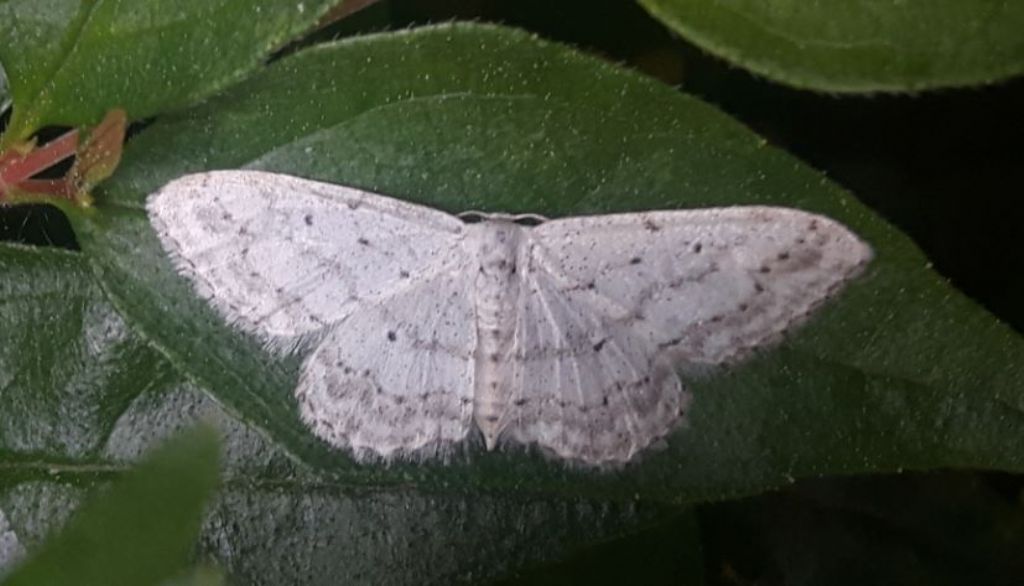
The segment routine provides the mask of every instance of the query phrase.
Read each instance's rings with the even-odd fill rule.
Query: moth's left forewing
[[[689,363],[717,364],[744,355],[748,350],[771,341],[802,320],[856,275],[871,258],[871,249],[846,227],[828,218],[793,209],[768,207],[733,207],[570,218],[553,221],[534,228],[533,237],[551,272],[589,292],[596,303],[614,304],[635,329],[646,333],[658,347]]]

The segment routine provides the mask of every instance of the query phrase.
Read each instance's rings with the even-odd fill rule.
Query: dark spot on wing
[[[387,334],[387,339],[392,342],[396,341],[397,337],[395,332],[393,331],[388,331]]]
[[[312,226],[313,224],[313,216],[310,214],[306,214],[304,217],[304,221],[307,226]]]
[[[631,265],[636,265],[641,263],[643,258],[639,257],[634,257],[629,260]]]
[[[363,237],[358,237],[357,242],[361,245],[366,246],[370,244],[369,240]]]
[[[670,348],[684,340],[681,338],[673,338],[667,342],[663,342],[657,345],[657,347],[662,348]]]

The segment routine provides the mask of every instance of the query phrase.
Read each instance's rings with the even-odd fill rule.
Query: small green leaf
[[[946,466],[976,466],[1024,470],[1024,428],[1019,423],[1024,403],[1024,342],[939,278],[910,240],[872,214],[834,184],[706,104],[643,77],[520,32],[500,27],[458,24],[364,37],[316,47],[277,62],[259,75],[198,108],[156,122],[129,144],[122,167],[98,198],[95,213],[72,215],[82,246],[123,315],[163,349],[176,366],[303,461],[353,483],[442,489],[515,491],[526,485],[538,493],[653,498],[676,502],[708,500],[763,491],[803,476]],[[360,464],[314,440],[298,416],[293,394],[301,358],[280,359],[229,326],[175,272],[142,210],[146,194],[181,174],[213,168],[259,167],[370,189],[456,212],[469,209],[565,214],[756,203],[796,207],[828,215],[848,225],[872,245],[877,255],[866,274],[783,344],[738,367],[684,380],[696,396],[689,420],[667,443],[621,471],[574,470],[521,450],[472,454],[444,463]]]
[[[811,2],[800,0],[638,0],[649,12],[692,43],[729,61],[764,76],[797,87],[830,92],[903,92],[934,88],[991,83],[1024,73],[1024,3],[999,0],[827,0]]]
[[[151,0],[128,2],[58,0],[42,3],[35,0],[10,0],[0,3],[0,60],[8,74],[15,110],[0,147],[24,140],[43,125],[94,125],[109,109],[123,108],[133,120],[191,104],[239,80],[258,65],[272,51],[314,25],[320,16],[340,0],[187,0]]]
[[[186,574],[163,583],[163,586],[223,586],[227,584],[223,572],[216,568],[208,566],[198,566]]]
[[[204,504],[217,485],[218,471],[217,436],[211,428],[200,428],[173,440],[153,453],[142,463],[78,510],[65,529],[51,539],[34,555],[17,569],[2,583],[6,586],[29,585],[137,586],[156,585],[180,572],[185,566],[199,530]]]

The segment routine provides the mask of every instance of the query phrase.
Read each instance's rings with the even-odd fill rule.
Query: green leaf
[[[34,555],[17,569],[3,582],[4,586],[58,584],[88,586],[130,585],[135,586],[156,585],[178,573],[185,566],[200,526],[204,503],[216,487],[218,475],[217,436],[211,428],[200,428],[173,440],[153,453],[120,480],[80,507],[65,529],[51,539]]]
[[[684,512],[650,529],[609,542],[595,545],[557,563],[533,569],[501,583],[507,585],[579,585],[583,586],[618,585],[630,583],[688,585],[704,585],[701,536],[697,522],[697,515],[691,512]]]
[[[957,465],[1024,470],[1022,411],[1024,404],[1024,347],[1020,338],[943,282],[911,242],[826,179],[709,106],[651,80],[520,32],[495,26],[457,24],[353,39],[310,49],[277,62],[257,76],[200,107],[156,122],[129,144],[121,170],[100,194],[95,211],[71,216],[82,246],[122,314],[159,346],[179,369],[303,461],[346,481],[375,486],[409,485],[435,490],[516,491],[525,486],[538,493],[648,497],[676,502],[709,500],[764,491],[803,476]],[[234,167],[264,168],[370,189],[453,211],[475,209],[562,214],[742,204],[784,205],[822,213],[842,221],[873,245],[877,256],[865,275],[785,343],[736,368],[684,380],[696,396],[689,420],[659,449],[620,471],[571,469],[524,450],[472,454],[445,462],[360,465],[314,441],[298,417],[293,394],[300,359],[275,359],[257,342],[228,327],[172,268],[142,210],[146,194],[185,172]]]
[[[150,0],[130,2],[55,0],[45,3],[34,0],[7,0],[0,3],[0,60],[8,73],[15,110],[4,138],[6,145],[22,140],[45,125],[84,125],[98,122],[106,111],[116,107],[124,108],[133,120],[191,104],[232,84],[254,69],[272,51],[314,25],[322,14],[340,0]]]
[[[165,361],[131,332],[130,325],[103,299],[80,255],[57,249],[40,249],[7,244],[0,246],[0,395],[4,404],[0,412],[0,454],[12,461],[24,453],[30,466],[33,453],[49,454],[59,459],[87,458],[101,447],[116,416],[125,410],[139,391],[169,375]],[[0,467],[0,481],[13,471],[9,468]]]
[[[206,566],[199,566],[189,573],[164,583],[167,586],[223,586],[227,584],[223,573],[218,569]]]
[[[758,0],[638,0],[651,14],[694,44],[733,63],[774,80],[798,87],[831,92],[905,92],[934,88],[991,83],[1024,73],[1024,3],[998,0],[830,0],[811,2],[797,0],[765,2]]]
[[[293,460],[279,445],[182,379],[125,321],[97,286],[82,254],[0,244],[0,498],[0,569],[28,551],[39,550],[83,502],[90,487],[118,477],[152,445],[201,420],[215,425],[225,439],[224,488],[208,507],[198,544],[199,558],[211,558],[228,570],[236,583],[306,584],[311,583],[446,583],[499,577],[537,563],[553,561],[594,542],[603,542],[657,523],[672,509],[629,501],[615,502],[515,492],[504,494],[417,490],[415,486],[361,487],[328,478]],[[168,490],[182,490],[177,481],[167,483]]]

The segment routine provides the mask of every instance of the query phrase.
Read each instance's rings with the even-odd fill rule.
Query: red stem
[[[79,131],[75,129],[67,132],[39,148],[32,151],[22,157],[12,158],[8,162],[0,167],[0,185],[19,183],[75,154],[78,144]]]
[[[19,191],[40,195],[50,195],[64,197],[70,197],[74,194],[74,190],[67,180],[61,179],[55,179],[31,180],[20,181],[15,188]]]

